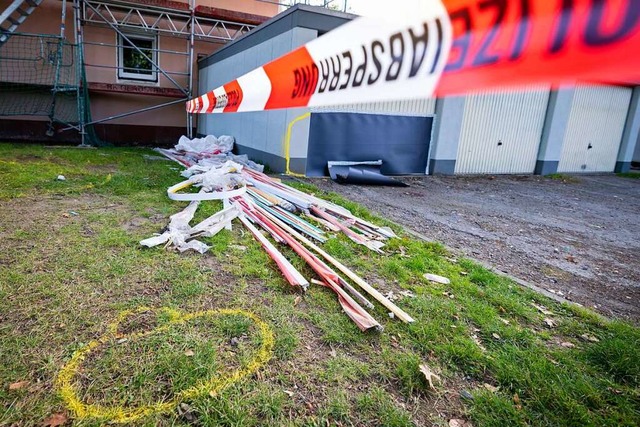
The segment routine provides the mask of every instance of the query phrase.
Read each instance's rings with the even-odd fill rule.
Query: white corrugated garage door
[[[533,173],[535,167],[549,96],[549,88],[537,86],[521,92],[515,92],[471,95],[466,98],[460,139],[454,173],[461,174],[488,173],[502,174]]]
[[[435,114],[435,98],[426,98],[424,99],[392,101],[360,103],[325,107],[311,107],[310,110],[312,113],[317,112],[336,112],[359,113],[409,116],[430,116]]]
[[[578,86],[575,92],[563,144],[563,149],[558,167],[558,172],[610,172],[614,170],[632,94],[632,88],[612,86]]]

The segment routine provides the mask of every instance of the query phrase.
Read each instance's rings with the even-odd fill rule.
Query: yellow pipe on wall
[[[305,119],[310,117],[310,112],[308,112],[299,116],[294,119],[288,124],[284,142],[285,169],[285,174],[288,175],[300,177],[304,177],[304,175],[295,173],[290,170],[290,147],[292,131],[293,125],[298,122]]]

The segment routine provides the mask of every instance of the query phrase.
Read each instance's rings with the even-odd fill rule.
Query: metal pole
[[[108,121],[124,117],[157,109],[172,105],[179,103],[185,103],[189,98],[182,98],[177,100],[176,100],[165,103],[144,108],[104,118],[96,120],[92,120],[91,122],[86,123],[86,125],[91,125]]]
[[[62,0],[62,10],[61,19],[60,34],[60,38],[63,39],[65,38],[66,16],[66,0]]]
[[[51,106],[49,116],[49,128],[46,132],[46,136],[52,137],[54,134],[54,129],[53,125],[55,117],[55,111],[58,91],[59,91],[60,66],[62,61],[63,51],[64,45],[66,13],[66,0],[62,0],[62,6],[60,28],[60,37],[58,43],[56,55],[56,66],[54,78],[54,84],[52,90],[52,95]]]
[[[169,80],[179,89],[186,95],[188,95],[187,91],[181,86],[168,74],[161,68],[139,48],[115,25],[102,15],[101,12],[88,2],[85,2],[85,6],[86,5],[93,10],[96,15],[97,15],[118,34],[149,62]]]
[[[156,52],[163,53],[178,55],[184,56],[187,57],[189,52],[171,50],[163,49],[155,49]],[[107,47],[117,47],[115,48],[122,46],[122,45],[110,43],[96,42],[86,42],[85,40],[84,45],[89,45]],[[25,35],[25,33],[21,33],[21,35]],[[187,75],[185,74],[187,73],[182,73],[183,74]],[[119,68],[123,68],[125,67],[121,67]]]
[[[188,60],[188,98],[191,98],[193,95],[193,70],[194,66],[193,61],[194,57],[194,53],[195,9],[195,0],[190,0],[190,10],[191,14],[190,25],[189,53]],[[193,138],[193,115],[187,112],[187,135],[189,138]]]
[[[74,0],[74,15],[75,37],[76,61],[77,102],[79,126],[81,141],[80,147],[86,147],[86,121],[85,110],[86,106],[85,92],[83,87],[84,81],[84,57],[83,52],[84,48],[83,43],[83,30],[81,17],[82,9],[80,4],[82,0]]]

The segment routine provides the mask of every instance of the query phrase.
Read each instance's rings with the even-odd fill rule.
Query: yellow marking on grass
[[[274,341],[274,335],[269,325],[253,313],[245,310],[237,309],[227,309],[209,310],[190,313],[185,313],[169,308],[152,309],[147,307],[139,307],[138,309],[121,312],[115,321],[108,326],[107,331],[104,335],[74,352],[71,358],[61,369],[56,380],[55,385],[68,408],[80,419],[91,418],[96,418],[114,423],[127,423],[153,414],[170,412],[177,407],[180,402],[208,394],[214,396],[226,387],[255,372],[269,361],[273,355]],[[221,316],[234,315],[243,316],[252,320],[257,326],[262,342],[254,357],[245,367],[235,370],[225,377],[209,379],[203,382],[179,392],[170,400],[142,406],[130,408],[119,406],[104,406],[96,404],[87,404],[80,399],[78,391],[73,381],[87,355],[98,347],[116,339],[125,338],[132,340],[168,330],[172,325],[185,323],[196,318]],[[148,311],[165,313],[169,318],[167,324],[144,332],[128,334],[119,334],[117,330],[121,322],[131,315]]]

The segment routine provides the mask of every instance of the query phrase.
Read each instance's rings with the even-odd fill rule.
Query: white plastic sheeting
[[[227,153],[225,154],[215,155],[201,160],[196,164],[181,172],[181,175],[187,178],[193,175],[208,171],[212,166],[219,167],[229,160],[239,164],[261,172],[264,170],[264,166],[251,161],[246,154],[242,155],[235,155],[231,153]]]
[[[203,254],[211,247],[195,239],[197,237],[211,237],[227,226],[239,215],[239,211],[236,207],[232,206],[220,211],[204,220],[192,228],[189,223],[192,219],[199,205],[200,201],[193,201],[184,210],[171,216],[167,231],[161,234],[141,241],[140,244],[147,247],[153,247],[162,244],[171,245],[181,252],[191,249]]]
[[[229,160],[223,164],[216,167],[209,166],[209,169],[201,173],[190,176],[189,180],[194,186],[202,188],[205,192],[226,191],[239,188],[246,185],[246,183],[241,173],[244,166]]]
[[[228,153],[233,149],[234,141],[233,137],[224,135],[219,137],[218,138],[212,135],[208,135],[202,138],[198,138],[190,139],[183,135],[180,138],[175,148],[178,151],[182,151],[203,154],[213,154]]]

